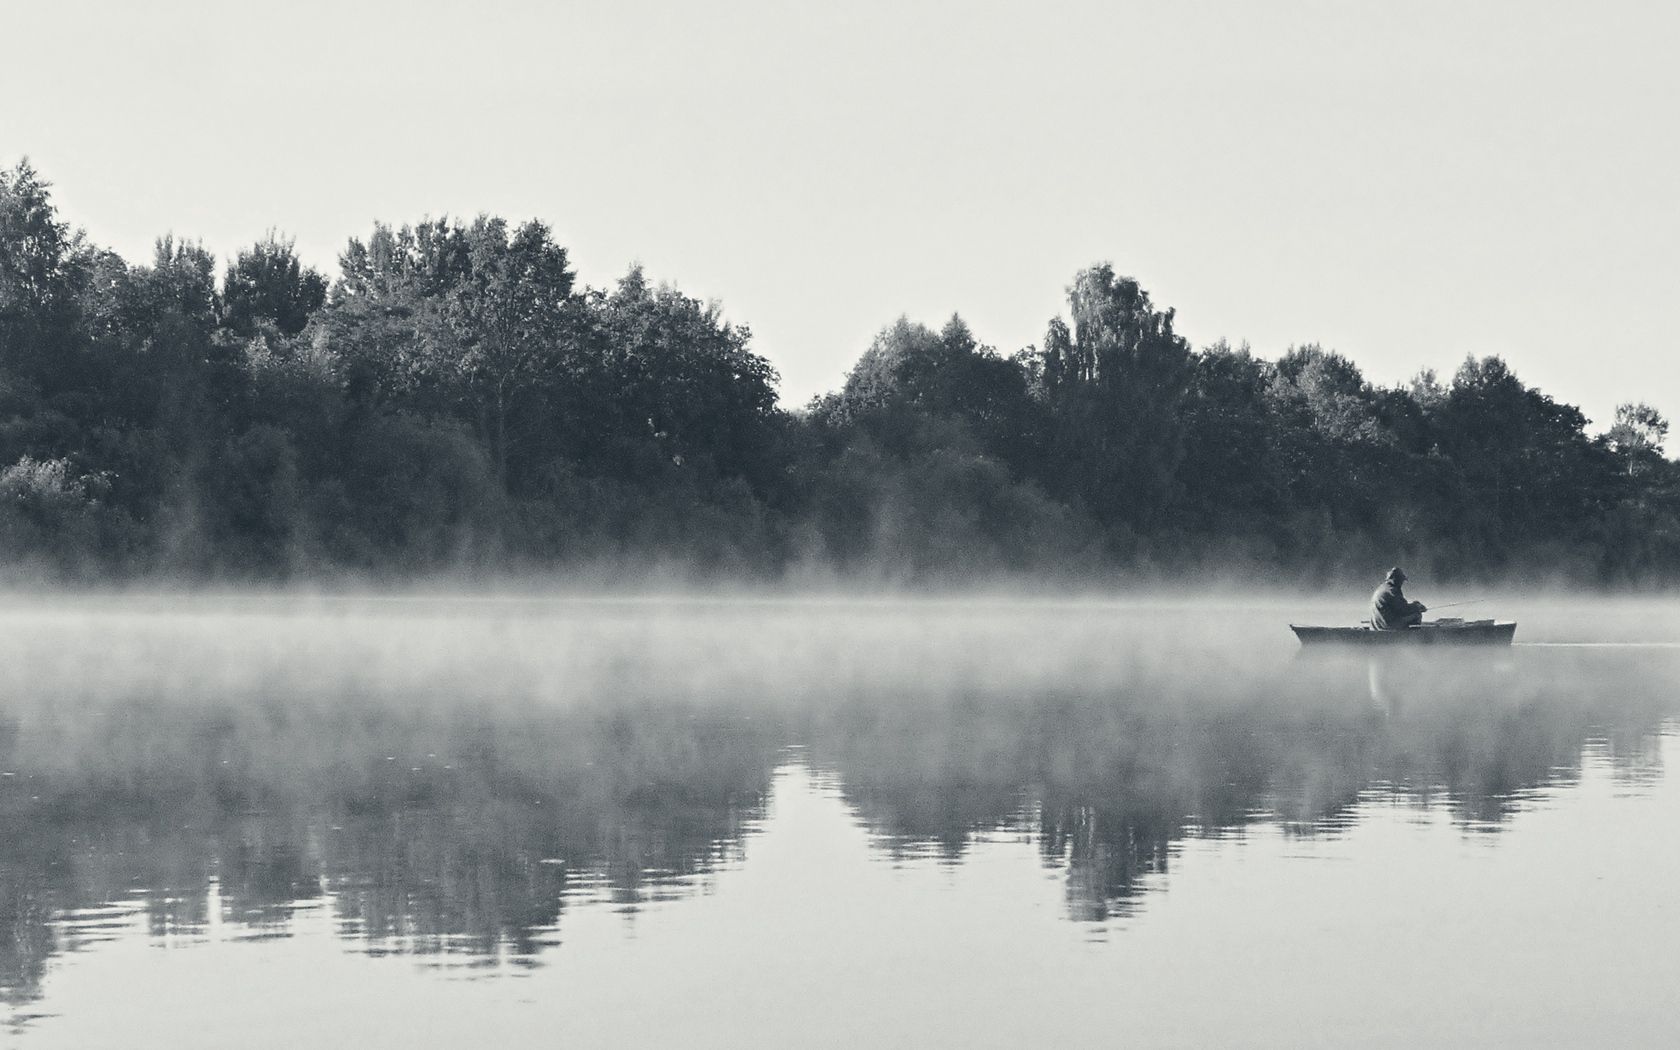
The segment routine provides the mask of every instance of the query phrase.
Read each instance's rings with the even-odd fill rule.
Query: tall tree
[[[1595,512],[1611,499],[1606,483],[1615,477],[1608,450],[1589,441],[1584,432],[1586,417],[1578,410],[1523,384],[1501,358],[1467,359],[1455,375],[1450,391],[1432,417],[1440,449],[1451,460],[1462,486],[1458,499],[1447,510],[1459,526],[1444,529],[1491,552],[1509,551],[1521,540],[1563,542],[1583,536]]]
[[[974,440],[986,454],[999,458],[1019,474],[1032,475],[1042,468],[1043,405],[1032,397],[1027,372],[1020,361],[1002,357],[991,347],[980,344],[961,316],[953,315],[939,332],[902,317],[881,331],[849,373],[841,392],[823,407],[831,423],[862,423],[879,439],[904,438],[919,419],[939,419],[955,424],[961,435]]]
[[[385,391],[410,408],[461,411],[482,436],[502,485],[509,482],[509,457],[522,438],[511,423],[528,400],[553,381],[574,338],[573,276],[565,249],[554,243],[546,225],[532,220],[511,231],[503,219],[481,216],[469,226],[447,220],[431,220],[397,230],[380,225],[366,244],[353,239],[341,257],[343,276],[334,290],[326,336],[348,360],[353,381]]]
[[[283,335],[292,336],[301,332],[311,317],[324,303],[328,286],[325,276],[299,262],[292,241],[282,239],[272,232],[262,240],[240,253],[226,269],[221,296],[221,318],[224,325],[241,335],[250,336],[259,322],[266,321],[273,324]]]
[[[1652,406],[1642,403],[1621,403],[1616,410],[1615,422],[1606,436],[1611,446],[1625,461],[1628,474],[1633,475],[1651,467],[1654,462],[1661,459],[1669,426],[1668,421]]]
[[[1041,353],[1041,375],[1045,397],[1056,420],[1056,448],[1066,491],[1083,499],[1103,521],[1145,531],[1160,519],[1176,497],[1175,473],[1183,454],[1183,428],[1179,410],[1191,382],[1191,355],[1187,342],[1173,331],[1174,311],[1157,309],[1135,279],[1117,276],[1107,263],[1081,271],[1068,291],[1073,328],[1056,319],[1050,323]]]
[[[8,171],[0,171],[0,368],[28,381],[53,385],[59,380],[64,358],[79,340],[78,297],[84,286],[95,255],[82,236],[59,219],[50,195],[50,186],[25,159]]]
[[[1185,492],[1184,518],[1188,527],[1202,533],[1247,535],[1277,526],[1287,481],[1282,475],[1281,451],[1275,438],[1279,426],[1267,396],[1272,367],[1254,357],[1246,343],[1234,350],[1223,340],[1196,354],[1190,394],[1184,408],[1186,454],[1179,472]]]
[[[556,369],[572,336],[568,329],[568,306],[574,280],[565,249],[553,243],[547,226],[533,219],[510,234],[504,220],[480,216],[465,232],[467,270],[445,296],[443,316],[459,347],[453,365],[475,405],[501,485],[507,486],[510,443],[509,419],[517,400],[530,392]]]
[[[637,472],[665,463],[763,482],[780,417],[776,395],[777,372],[766,359],[750,350],[751,330],[725,321],[719,305],[694,299],[669,286],[651,287],[640,267],[633,267],[610,294],[592,295],[593,353],[616,404],[594,406],[598,430],[622,457],[620,465]]]
[[[1386,443],[1391,438],[1384,431],[1377,407],[1378,396],[1355,364],[1342,355],[1313,344],[1291,348],[1280,358],[1272,372],[1269,394],[1277,409],[1298,426],[1315,430],[1330,441]]]

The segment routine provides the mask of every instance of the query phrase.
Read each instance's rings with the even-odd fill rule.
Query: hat
[[[1399,567],[1392,567],[1387,574],[1388,579],[1398,582],[1404,581],[1408,578],[1404,571]]]

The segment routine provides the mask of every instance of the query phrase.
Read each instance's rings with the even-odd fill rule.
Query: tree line
[[[349,573],[385,580],[450,573],[673,569],[694,577],[950,580],[977,577],[1165,579],[1206,572],[1300,582],[1360,576],[1399,560],[1433,575],[1660,587],[1680,580],[1680,466],[1663,456],[1667,422],[1647,404],[1624,404],[1608,433],[1589,435],[1582,412],[1522,383],[1499,357],[1468,359],[1449,380],[1427,371],[1401,387],[1371,384],[1349,358],[1314,344],[1292,347],[1274,362],[1223,342],[1193,349],[1139,283],[1104,264],[1079,271],[1041,343],[1007,355],[983,343],[958,316],[936,329],[902,318],[882,329],[837,390],[794,412],[778,407],[776,371],[720,309],[630,271],[609,290],[580,286],[567,251],[542,222],[430,219],[349,240],[335,280],[300,262],[290,242],[271,234],[222,265],[198,243],[161,238],[149,263],[131,264],[61,221],[42,177],[24,161],[0,175],[0,560],[14,578],[286,580]]]

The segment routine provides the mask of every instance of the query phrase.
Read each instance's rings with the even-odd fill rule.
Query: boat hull
[[[1289,625],[1303,645],[1392,646],[1440,645],[1461,646],[1507,646],[1512,643],[1517,624],[1513,621],[1482,621],[1450,625],[1427,624],[1398,630],[1375,630],[1368,627],[1334,627]]]

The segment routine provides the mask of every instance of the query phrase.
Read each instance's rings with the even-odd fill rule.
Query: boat
[[[1513,621],[1448,619],[1444,618],[1402,629],[1374,630],[1368,621],[1359,626],[1316,626],[1289,624],[1303,646],[1328,644],[1366,646],[1453,645],[1511,645],[1517,624]]]

